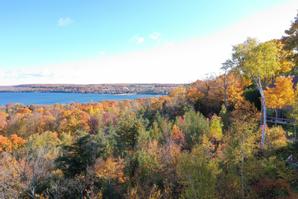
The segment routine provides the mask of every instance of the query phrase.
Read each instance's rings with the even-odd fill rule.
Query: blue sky
[[[2,69],[2,77],[13,76],[14,82],[0,80],[0,84],[19,83],[29,82],[34,83],[52,83],[51,81],[39,82],[43,79],[33,79],[39,74],[32,75],[31,79],[27,76],[25,82],[21,73],[26,70],[32,71],[36,69],[40,70],[40,77],[46,74],[56,76],[54,71],[49,71],[52,65],[62,67],[71,63],[76,67],[84,66],[84,61],[93,62],[101,57],[110,59],[109,64],[120,57],[132,53],[142,53],[174,44],[181,44],[197,38],[206,38],[236,24],[240,23],[246,19],[268,10],[278,8],[293,2],[289,0],[182,0],[107,0],[46,0],[42,1],[38,0],[0,0],[0,73]],[[101,64],[97,64],[96,70],[98,72]],[[164,81],[157,79],[148,80],[162,82]],[[129,78],[120,80],[130,82]],[[189,81],[193,78],[186,78],[185,81]],[[142,67],[141,61],[137,67]],[[117,67],[127,67],[125,64]],[[287,17],[289,22],[295,15],[291,18]],[[117,78],[110,81],[117,82]],[[93,68],[90,66],[90,74]],[[165,64],[163,67],[170,67]],[[136,79],[131,81],[140,81]],[[153,63],[157,64],[158,60]],[[94,79],[92,82],[97,83]]]

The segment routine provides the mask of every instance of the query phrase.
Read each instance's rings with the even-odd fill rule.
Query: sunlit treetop
[[[233,59],[236,64],[238,68],[243,74],[245,76],[250,79],[255,80],[259,78],[263,81],[269,81],[276,76],[281,73],[290,71],[294,65],[291,61],[287,60],[289,52],[285,51],[282,46],[281,42],[274,40],[267,41],[260,44],[256,39],[248,38],[244,43],[234,46],[234,50]]]

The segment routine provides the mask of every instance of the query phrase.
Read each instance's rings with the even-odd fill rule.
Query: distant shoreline
[[[135,93],[110,93],[94,92],[84,92],[68,91],[0,91],[0,93],[62,93],[85,94],[94,94],[111,95],[166,95],[169,93],[159,93],[147,92],[141,93],[143,92],[138,93],[134,92]]]
[[[27,85],[5,86],[0,86],[0,93],[7,92],[38,92],[43,93],[41,92],[58,93],[84,93],[88,94],[92,93],[97,94],[150,94],[154,95],[158,94],[163,95],[169,94],[170,91],[175,88],[185,84],[91,84],[87,85],[69,84],[25,84]]]

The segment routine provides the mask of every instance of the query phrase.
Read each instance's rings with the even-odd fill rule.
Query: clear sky
[[[243,40],[248,36],[257,37],[261,40],[280,37],[295,16],[298,8],[298,1],[290,0],[116,0],[10,0],[0,0],[0,85],[31,83],[127,83],[161,82],[188,83],[202,77],[207,73],[218,72],[222,62],[229,57],[232,45]]]

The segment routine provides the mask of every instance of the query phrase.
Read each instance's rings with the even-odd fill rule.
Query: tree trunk
[[[224,103],[226,110],[228,107],[228,100],[227,97],[228,99],[227,94],[228,85],[227,80],[227,72],[225,72],[224,77]]]
[[[277,125],[278,114],[278,110],[276,108],[275,110],[275,125]]]
[[[262,116],[261,131],[262,129],[261,140],[261,149],[265,148],[264,147],[266,132],[267,117],[267,113],[265,97],[262,85],[260,78],[258,78],[258,81],[257,79],[256,84],[261,96],[261,102]]]

